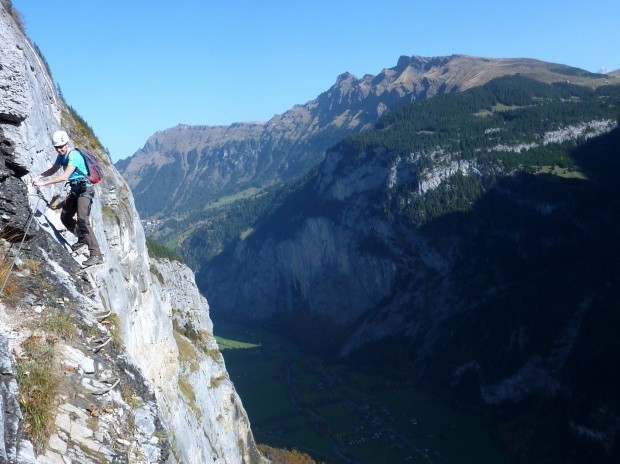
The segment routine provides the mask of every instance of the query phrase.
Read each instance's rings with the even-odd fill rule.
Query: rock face
[[[587,82],[590,73],[573,68],[529,59],[490,59],[458,55],[445,57],[402,56],[395,67],[385,69],[377,75],[368,75],[358,78],[348,72],[340,75],[333,86],[314,100],[294,107],[264,123],[239,123],[224,127],[181,125],[155,133],[139,151],[129,158],[118,162],[117,167],[132,188],[138,210],[143,218],[158,215],[165,217],[202,209],[207,203],[251,187],[260,188],[304,172],[323,158],[325,150],[347,135],[358,133],[372,126],[381,115],[412,102],[429,98],[435,95],[464,90],[483,84],[496,77],[520,73],[544,82],[564,82],[569,75],[573,82]]]
[[[46,187],[39,198],[30,185],[30,179],[50,166],[56,156],[49,144],[49,134],[63,126],[78,143],[82,136],[67,112],[61,114],[64,104],[56,95],[55,88],[42,62],[4,7],[0,4],[0,150],[1,243],[3,256],[13,257],[22,238],[26,239],[11,277],[15,289],[0,298],[0,364],[3,371],[1,421],[3,428],[0,462],[17,462],[113,462],[254,463],[262,461],[254,443],[248,419],[213,338],[207,303],[196,288],[191,271],[179,263],[149,258],[142,229],[128,185],[106,159],[106,178],[98,187],[90,219],[107,262],[86,271],[79,268],[84,256],[70,254],[69,245],[76,239],[60,225],[59,210],[50,208],[62,187]],[[20,389],[13,375],[26,341],[35,337],[56,346],[66,382],[59,393],[55,429],[47,443],[31,445],[24,434],[21,413],[16,399]],[[50,334],[44,321],[54,313],[70,319],[80,335],[73,339]],[[28,269],[25,262],[36,263],[36,272]]]
[[[379,204],[373,205],[371,199],[377,198],[394,175],[404,183],[411,172],[412,164],[399,159],[387,162],[384,150],[380,149],[375,153],[361,154],[352,169],[345,154],[338,151],[330,152],[308,189],[309,204],[324,205],[335,205],[334,214],[321,214],[305,217],[302,207],[283,222],[273,221],[274,233],[260,239],[251,236],[245,240],[239,240],[234,249],[215,259],[206,272],[200,272],[200,283],[206,287],[220,290],[214,292],[219,315],[255,319],[260,319],[305,308],[312,314],[321,315],[338,324],[353,324],[392,295],[401,278],[402,269],[408,267],[404,261],[410,254],[409,249],[417,250],[414,254],[420,257],[415,267],[425,272],[432,268],[440,273],[445,264],[414,231],[404,234],[376,213]],[[278,227],[291,231],[283,236],[277,233]],[[390,324],[398,325],[397,321],[391,320]]]
[[[337,149],[329,152],[318,173],[311,181],[303,202],[320,206],[318,215],[305,216],[305,209],[299,206],[290,217],[273,219],[270,232],[259,239],[238,240],[234,247],[199,273],[199,283],[211,291],[212,300],[221,315],[253,319],[260,319],[304,308],[314,315],[324,315],[337,324],[352,324],[393,297],[395,289],[402,285],[403,272],[412,273],[407,278],[418,282],[421,293],[437,275],[444,277],[450,258],[430,245],[428,240],[416,231],[385,218],[379,209],[388,207],[381,204],[403,185],[414,185],[414,194],[421,195],[438,188],[458,174],[473,177],[489,177],[502,171],[482,166],[475,160],[463,160],[458,153],[451,153],[440,148],[424,153],[412,153],[408,156],[390,156],[386,149],[378,148],[357,155],[352,163],[350,154]],[[568,142],[583,138],[587,139],[611,132],[619,126],[615,120],[585,122],[542,135],[543,144]],[[355,335],[344,349],[347,353],[369,341],[387,336],[392,330],[376,332],[373,319],[362,337]],[[519,152],[526,149],[517,143],[498,150]],[[399,317],[385,319],[394,330],[399,331]],[[432,158],[433,162],[420,169],[420,158]],[[290,230],[283,237],[279,229]]]

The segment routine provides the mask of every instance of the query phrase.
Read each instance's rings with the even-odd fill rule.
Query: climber
[[[70,145],[70,140],[66,130],[55,131],[52,137],[52,143],[58,155],[53,165],[48,169],[33,179],[32,184],[37,188],[51,184],[66,182],[70,183],[70,192],[66,199],[62,208],[61,221],[70,232],[77,236],[78,240],[71,247],[74,252],[85,246],[89,247],[90,257],[81,264],[85,267],[100,264],[104,262],[98,242],[90,224],[90,213],[95,191],[93,186],[87,180],[85,174],[87,170],[83,157],[78,151]],[[42,177],[47,177],[57,172],[61,166],[65,169],[62,174],[42,181]],[[73,219],[77,212],[77,220]]]

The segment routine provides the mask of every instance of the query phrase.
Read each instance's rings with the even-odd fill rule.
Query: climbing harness
[[[31,212],[27,221],[26,228],[19,246],[16,253],[15,257],[12,262],[8,270],[0,291],[0,295],[2,295],[6,286],[13,268],[18,257],[28,232],[30,225],[39,206],[41,199],[41,195],[37,194],[38,199],[34,209]],[[8,251],[5,257],[8,256]]]

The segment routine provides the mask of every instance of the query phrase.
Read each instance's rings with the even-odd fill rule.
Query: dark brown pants
[[[85,241],[92,256],[101,254],[98,242],[90,224],[90,215],[91,207],[95,192],[93,187],[89,187],[82,193],[72,190],[67,197],[61,213],[61,221],[66,228],[80,239]],[[77,220],[73,217],[77,214]]]

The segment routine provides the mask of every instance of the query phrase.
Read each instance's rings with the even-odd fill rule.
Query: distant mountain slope
[[[501,178],[521,170],[532,173],[563,169],[566,176],[578,176],[579,170],[570,154],[574,147],[585,140],[610,132],[618,126],[619,87],[601,88],[598,93],[588,88],[566,84],[549,86],[523,77],[497,78],[481,87],[412,104],[383,117],[373,130],[345,139],[330,149],[325,160],[306,182],[282,200],[280,209],[261,219],[256,229],[205,267],[198,275],[216,313],[259,318],[305,306],[312,312],[333,314],[334,319],[351,322],[381,302],[395,283],[395,273],[407,247],[412,246],[405,238],[419,236],[418,228],[454,211],[465,211]],[[343,251],[332,239],[341,240],[341,245],[354,254],[346,259],[347,267],[363,262],[359,271],[376,280],[369,258],[381,250],[374,264],[385,276],[372,284],[373,293],[361,278],[357,286],[346,292],[333,283],[335,269],[324,266],[316,244],[303,242],[304,234],[317,234],[321,247],[327,246],[326,252],[338,254],[327,260],[344,258]],[[337,238],[346,231],[360,235],[380,248],[368,250],[351,237]],[[352,268],[337,269],[344,284],[350,285],[356,274]],[[318,269],[283,269],[289,258],[291,266],[316,264]],[[262,198],[245,199],[246,209],[258,208]],[[291,249],[275,251],[279,244],[290,242]],[[298,261],[298,253],[308,253],[307,260]],[[262,280],[274,278],[275,287]],[[421,242],[416,237],[414,251]],[[389,255],[388,264],[381,264]]]
[[[604,77],[567,66],[528,59],[491,59],[458,55],[446,57],[401,57],[395,67],[385,69],[377,75],[368,75],[358,78],[349,73],[342,74],[331,88],[306,104],[298,105],[265,123],[243,123],[222,127],[180,125],[154,134],[136,154],[115,164],[131,187],[141,216],[145,218],[157,215],[177,218],[184,213],[197,210],[223,196],[235,194],[249,188],[261,188],[302,173],[321,160],[326,149],[344,137],[367,129],[383,114],[411,102],[480,85],[498,76],[518,73],[545,82],[571,81],[591,85],[600,85]]]
[[[504,437],[521,462],[617,462],[620,415],[616,366],[620,351],[616,336],[620,329],[620,219],[620,157],[620,86],[590,89],[566,83],[549,85],[519,76],[498,78],[482,86],[417,102],[385,115],[373,129],[343,140],[328,151],[322,165],[282,201],[279,208],[259,221],[255,229],[205,264],[196,279],[209,298],[214,319],[262,320],[315,349],[345,357],[409,381],[426,383],[461,403],[482,404],[502,417]],[[245,200],[248,209],[254,208],[258,198]]]

